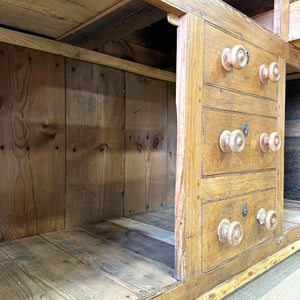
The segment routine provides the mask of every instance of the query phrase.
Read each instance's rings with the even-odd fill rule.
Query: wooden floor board
[[[89,299],[137,299],[138,297],[127,289],[105,276],[103,272],[96,271],[91,267],[63,251],[39,236],[36,236],[1,244],[1,249],[7,256],[51,297],[54,299],[74,299],[78,300]],[[31,297],[25,297],[22,299],[28,299]]]
[[[26,274],[14,263],[0,250],[0,300],[17,299],[29,299],[44,300],[51,299],[49,295],[43,290]]]
[[[103,271],[108,277],[129,289],[137,294],[144,294],[151,293],[177,281],[167,273],[167,268],[153,262],[116,245],[110,242],[103,240],[91,235],[86,232],[79,229],[64,230],[41,235],[46,239],[64,251],[86,263],[96,270]]]
[[[131,219],[145,223],[168,231],[174,232],[174,207],[173,207],[165,209],[151,212],[149,212],[130,216]]]
[[[139,231],[130,229],[113,224],[109,222],[101,222],[103,223],[93,224],[81,226],[81,228],[89,233],[106,240],[117,244],[122,247],[135,253],[169,267],[169,272],[173,277],[174,267],[174,246],[168,243],[163,242],[159,240],[146,236]]]
[[[284,209],[284,212],[283,216],[284,220],[295,223],[300,224],[300,211],[296,210],[294,210]]]
[[[138,231],[149,237],[159,240],[172,245],[174,246],[175,245],[175,241],[174,232],[171,232],[145,223],[130,219],[130,218],[121,217],[119,218],[110,219],[109,222],[126,228]]]

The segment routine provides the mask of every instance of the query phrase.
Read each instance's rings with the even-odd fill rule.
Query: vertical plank
[[[68,227],[99,221],[107,218],[123,215],[124,167],[123,157],[124,145],[124,138],[123,134],[124,124],[124,73],[121,71],[89,63],[68,59],[66,65],[66,93],[67,113],[66,117],[67,129],[66,164],[66,195],[67,209],[66,223]]]
[[[202,211],[200,197],[200,191],[206,188],[201,180],[202,166],[201,154],[202,152],[202,101],[203,79],[203,73],[204,21],[199,17],[189,14],[188,17],[188,42],[187,81],[187,96],[186,139],[187,143],[186,152],[186,190],[185,207],[186,205],[185,220],[186,253],[185,264],[186,268],[185,275],[186,282],[199,275],[200,269],[200,264],[202,252],[201,243],[201,237]]]
[[[168,147],[167,151],[168,155],[168,187],[167,206],[174,205],[175,199],[175,191],[176,171],[176,167],[177,145],[177,127],[176,104],[176,84],[172,83],[168,83],[168,141]]]
[[[177,147],[176,170],[175,195],[175,221],[174,219],[175,226],[174,230],[175,236],[175,277],[179,280],[184,280],[185,272],[185,199],[186,195],[185,190],[185,173],[186,151],[186,128],[187,90],[187,39],[188,33],[187,14],[179,18],[179,23],[177,35],[177,50],[176,67],[177,71],[176,76],[176,97],[177,119]]]
[[[281,71],[281,78],[278,84],[278,97],[277,120],[277,131],[281,137],[282,141],[281,149],[277,153],[277,179],[276,186],[277,184],[276,203],[276,211],[278,215],[278,219],[279,221],[275,232],[277,237],[281,236],[283,232],[283,218],[284,196],[284,155],[285,147],[284,143],[285,125],[285,99],[286,91],[285,93],[286,81],[286,64],[285,59],[279,57],[278,63]]]
[[[130,73],[126,73],[125,77],[126,85],[126,121],[125,144],[125,216],[133,213],[142,212],[166,205],[167,201],[167,184],[168,180],[167,167],[167,104],[168,100],[167,89],[167,82],[144,77]]]
[[[24,48],[4,44],[0,44],[0,75],[1,79],[0,100],[0,120],[1,124],[0,143],[0,230],[0,240],[13,239],[64,228],[64,209],[65,205],[64,190],[65,166],[64,154],[65,146],[65,125],[64,121],[65,109],[64,84],[64,59],[58,56]]]
[[[289,38],[289,6],[290,8],[289,0],[274,0],[274,6],[273,27],[273,32],[281,37],[284,41],[288,42]]]

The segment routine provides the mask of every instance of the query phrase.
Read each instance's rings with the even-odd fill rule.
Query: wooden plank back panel
[[[269,118],[247,114],[228,112],[208,109],[204,109],[203,118],[203,131],[204,135],[203,142],[203,151],[202,155],[203,159],[203,176],[221,174],[259,170],[272,169],[276,168],[276,152],[269,151],[265,153],[260,150],[259,143],[260,135],[264,132],[270,133],[276,131],[276,118]],[[219,146],[219,136],[224,130],[228,130],[231,132],[236,129],[242,129],[243,123],[248,123],[249,133],[246,139],[246,144],[245,149],[239,153],[228,152],[230,153],[223,153]]]
[[[111,217],[123,215],[124,169],[123,153],[124,149],[124,72],[109,68],[75,60],[66,60],[66,106],[67,110],[66,119],[67,128],[66,137],[67,144],[66,149],[66,227],[99,221]]]
[[[168,96],[167,82],[151,79],[130,73],[126,73],[126,121],[125,146],[125,215],[127,215],[153,209],[167,204],[168,170],[167,168],[168,164],[167,149],[168,143],[168,124],[167,120]]]
[[[13,239],[44,232],[60,229],[64,227],[64,210],[65,204],[64,191],[65,169],[65,129],[64,62],[63,58],[54,55],[4,44],[0,44],[0,67],[1,79],[0,98],[0,117],[1,127],[0,142],[1,146],[0,157],[0,236],[0,240]]]
[[[271,62],[277,62],[277,57],[264,50],[253,45],[243,40],[241,40],[206,23],[205,28],[205,47],[204,70],[204,78],[205,82],[219,86],[241,91],[252,94],[258,95],[269,98],[276,99],[277,97],[277,84],[269,81],[264,86],[259,79],[259,69],[262,64],[269,66]],[[249,62],[244,69],[239,69],[241,70],[234,69],[229,72],[224,69],[221,63],[221,55],[224,48],[228,48],[232,49],[235,45],[241,45],[248,49],[250,56]]]

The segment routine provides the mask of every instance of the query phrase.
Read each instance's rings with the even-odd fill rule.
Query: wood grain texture
[[[166,82],[156,80],[127,73],[125,75],[126,97],[126,117],[125,140],[125,215],[141,212],[148,210],[154,209],[160,206],[166,206],[167,202],[168,174],[167,140],[168,136],[167,106],[168,102],[168,91]]]
[[[202,256],[202,271],[206,272],[211,269],[234,258],[236,256],[260,244],[265,242],[274,237],[274,231],[268,231],[265,226],[260,225],[256,219],[256,215],[260,208],[263,208],[267,211],[275,209],[275,189],[266,191],[255,193],[236,198],[232,198],[220,201],[203,204],[202,245],[203,249]],[[237,221],[242,225],[244,232],[244,237],[240,244],[234,247],[228,244],[227,242],[223,243],[219,242],[217,235],[218,224],[225,218],[230,220],[230,222]],[[242,207],[246,201],[248,204],[248,214],[245,218],[242,214]]]
[[[175,282],[175,280],[166,272],[166,268],[149,260],[142,257],[114,244],[109,242],[104,239],[98,238],[79,229],[71,229],[73,230],[55,232],[43,235],[44,238],[59,248],[78,259],[85,264],[97,271],[103,272],[106,276],[115,282],[125,287],[141,297],[160,289]]]
[[[289,40],[292,41],[298,42],[298,46],[299,46],[300,32],[299,26],[300,22],[299,11],[300,13],[300,3],[297,1],[294,2],[290,4],[289,27]]]
[[[275,0],[274,3],[274,7],[273,28],[273,32],[281,37],[282,40],[287,41],[289,40],[289,15],[290,1],[288,0]]]
[[[103,272],[97,271],[88,265],[83,263],[78,259],[66,253],[39,236],[37,236],[7,243],[1,244],[1,250],[25,273],[54,299],[93,299],[97,298],[106,299],[137,299],[137,296],[121,285],[107,277]]]
[[[269,151],[264,153],[260,150],[259,143],[260,135],[264,132],[270,133],[277,130],[276,119],[238,113],[227,112],[209,109],[205,109],[203,113],[203,132],[204,136],[203,141],[203,151],[202,155],[203,161],[203,176],[239,172],[243,172],[257,170],[273,169],[276,168],[276,152]],[[242,129],[242,125],[245,121],[248,124],[249,130],[248,136],[246,138],[246,144],[245,149],[239,153],[228,152],[230,153],[223,153],[219,146],[219,137],[223,130],[227,130],[232,131],[236,129]]]
[[[1,51],[0,60],[1,85],[0,92],[1,147],[0,156],[0,175],[2,179],[0,183],[0,204],[1,208],[0,227],[0,240],[14,239],[39,233],[60,229],[64,227],[64,208],[65,204],[64,193],[65,162],[64,153],[65,146],[64,119],[65,104],[64,89],[64,62],[63,58],[48,54],[4,44],[0,44]]]
[[[92,49],[96,48],[96,47],[114,39],[122,37],[127,34],[143,28],[148,25],[159,21],[166,18],[166,13],[163,11],[145,2],[137,0],[132,0],[118,7],[111,12],[92,22],[90,22],[84,27],[60,39],[64,43],[75,45],[85,48]]]
[[[10,0],[0,0],[0,11],[2,12],[0,22],[2,24],[32,32],[56,38],[57,37],[91,18],[121,1],[122,0],[105,0],[99,1],[91,0],[83,1],[73,0],[69,1],[55,0],[50,2],[46,0],[37,1],[31,0],[27,1],[21,0],[16,1]]]
[[[124,170],[124,131],[124,73],[121,71],[73,60],[67,60],[66,67],[66,105],[67,109],[66,122],[67,126],[66,135],[67,146],[66,151],[66,226],[71,227],[86,223],[96,222],[111,217],[123,215]]]
[[[287,247],[267,258],[261,262],[251,267],[245,271],[239,274],[227,281],[213,289],[200,296],[197,300],[212,300],[223,299],[227,295],[228,295],[235,290],[240,287],[257,277],[266,271],[296,252],[300,249],[300,242],[298,241],[293,243]]]
[[[265,84],[262,84],[259,79],[259,69],[262,64],[269,66],[271,62],[277,62],[277,57],[267,52],[261,48],[254,46],[243,40],[238,39],[206,23],[205,28],[205,46],[204,69],[204,78],[205,82],[219,86],[221,86],[236,90],[239,90],[247,93],[254,94],[269,98],[276,99],[277,97],[277,84],[269,81]],[[249,51],[250,57],[249,63],[247,64],[245,68],[238,70],[234,69],[229,72],[224,69],[221,62],[221,55],[224,48],[228,48],[232,49],[235,45],[242,45]]]
[[[167,144],[168,166],[168,185],[167,206],[174,205],[175,199],[175,195],[176,173],[176,168],[177,146],[177,121],[176,98],[176,86],[172,83],[168,83],[168,110],[167,114],[168,130]]]
[[[16,265],[1,251],[0,252],[0,298],[4,300],[17,299],[24,299],[47,300],[52,298],[43,290],[26,274]]]
[[[256,96],[252,96],[248,94],[244,94],[237,92],[230,91],[224,88],[220,88],[204,85],[203,88],[203,106],[206,108],[212,108],[230,111],[247,113],[251,114],[262,115],[270,117],[277,117],[277,103],[274,101],[270,101],[260,98]]]
[[[138,74],[148,76],[151,78],[155,78],[168,81],[175,82],[176,75],[172,72],[170,72],[128,61],[101,53],[69,45],[59,42],[23,33],[11,30],[0,28],[0,42],[3,42],[32,49],[39,50],[64,56],[70,58],[74,58],[80,60],[119,69]]]
[[[266,189],[274,188],[276,185],[276,179],[277,173],[274,169],[273,171],[268,171],[249,173],[242,173],[230,174],[218,176],[207,177],[202,179],[202,183],[204,188],[200,190],[199,194],[201,201],[209,201],[228,198],[255,191]]]
[[[107,222],[102,222],[102,223],[86,225],[79,227],[84,230],[90,234],[94,235],[99,238],[104,239],[112,243],[117,244],[121,247],[126,249],[134,253],[144,257],[162,265],[164,269],[169,275],[173,276],[174,272],[174,246],[169,244],[150,237],[143,234],[143,233],[136,230],[132,230]]]

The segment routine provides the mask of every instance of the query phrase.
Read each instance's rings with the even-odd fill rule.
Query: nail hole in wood
[[[78,150],[75,148],[73,148],[73,152],[76,152]]]

